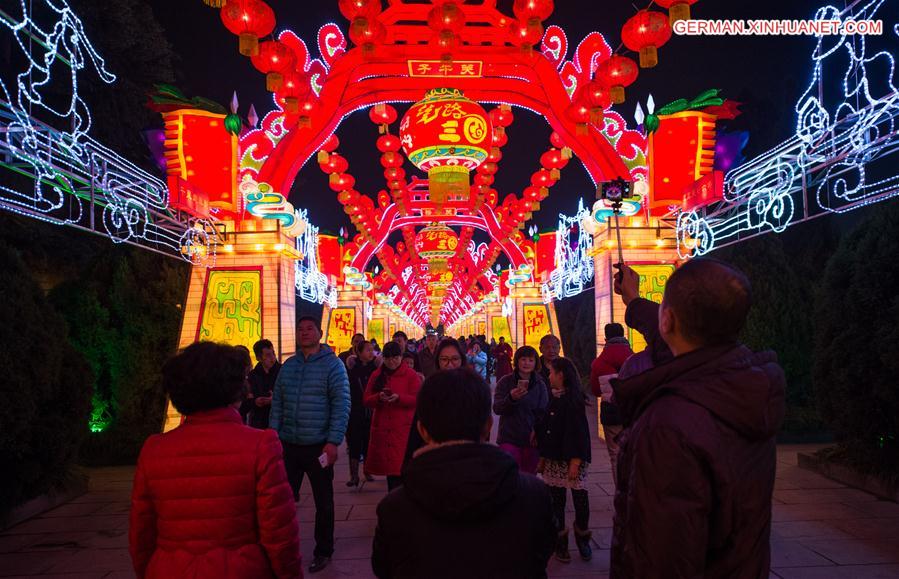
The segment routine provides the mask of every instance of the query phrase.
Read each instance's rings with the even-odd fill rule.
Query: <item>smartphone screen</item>
[[[527,390],[529,387],[529,380],[518,380],[518,387]]]

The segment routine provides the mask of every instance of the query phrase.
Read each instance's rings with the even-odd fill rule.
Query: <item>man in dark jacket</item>
[[[250,400],[252,406],[249,412],[248,424],[254,428],[265,429],[269,428],[269,419],[275,382],[279,373],[281,365],[277,359],[272,342],[266,338],[256,342],[253,346],[253,350],[258,363],[247,377],[250,384],[252,396]]]
[[[771,505],[776,463],[775,434],[784,418],[784,376],[773,352],[755,353],[737,342],[750,306],[750,283],[740,271],[716,260],[698,259],[684,264],[668,281],[658,318],[658,331],[675,358],[626,380],[611,380],[625,426],[621,436],[610,574],[613,579],[662,577],[753,579],[769,577]],[[621,285],[622,293],[634,291],[634,276],[626,268]]]
[[[544,484],[534,477],[520,473],[513,458],[499,448],[485,443],[492,425],[490,389],[474,371],[463,368],[438,373],[426,380],[418,395],[419,431],[427,445],[418,450],[404,472],[404,484],[382,500],[377,509],[378,520],[373,544],[372,567],[378,578],[544,578],[555,540],[550,494]]]
[[[427,378],[434,374],[438,371],[437,352],[438,341],[436,332],[432,330],[428,330],[425,337],[424,346],[418,353],[419,362],[422,374]]]

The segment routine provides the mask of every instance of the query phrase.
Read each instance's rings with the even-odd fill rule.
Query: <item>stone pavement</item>
[[[778,468],[773,510],[771,578],[794,579],[878,579],[899,578],[899,504],[887,502],[797,467],[796,451],[812,449],[807,446],[780,446],[778,453]],[[92,469],[89,493],[0,534],[0,577],[38,577],[62,579],[113,579],[134,577],[127,549],[127,520],[133,467]],[[315,577],[322,579],[341,577],[372,577],[369,559],[377,504],[387,491],[384,478],[353,491],[343,485],[347,477],[346,458],[342,455],[337,467],[335,483],[336,523],[336,551],[332,565]],[[549,577],[608,577],[613,488],[605,447],[596,437],[589,486],[595,553],[591,563],[580,562],[572,541],[573,561],[566,565],[550,561]],[[298,509],[303,559],[311,561],[314,507],[306,484]]]

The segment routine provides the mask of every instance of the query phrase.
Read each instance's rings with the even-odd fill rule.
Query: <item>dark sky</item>
[[[636,102],[644,103],[651,93],[658,106],[679,98],[690,98],[708,88],[721,88],[724,96],[744,102],[744,115],[730,128],[749,129],[751,136],[746,152],[749,158],[788,138],[794,120],[793,105],[811,78],[810,54],[815,44],[814,37],[700,37],[674,36],[659,52],[660,64],[654,69],[642,70],[639,79],[628,90],[627,102],[615,108],[632,124]],[[237,89],[243,115],[252,101],[261,117],[272,105],[271,97],[264,89],[264,79],[237,50],[237,39],[222,26],[216,10],[208,8],[198,0],[154,0],[154,9],[179,57],[180,85],[188,94],[198,94],[226,103]],[[519,193],[539,166],[539,156],[548,146],[549,127],[544,120],[523,109],[515,109],[515,121],[508,131],[511,140],[504,150],[496,185],[501,197],[510,192]],[[563,27],[569,39],[569,59],[578,43],[589,31],[601,31],[613,48],[619,45],[620,26],[636,11],[630,0],[556,0],[556,11],[547,23]],[[347,157],[359,191],[373,195],[384,186],[375,143],[377,132],[364,110],[347,118],[337,133],[341,140],[340,152]],[[752,1],[700,0],[693,7],[693,18],[724,19],[810,19],[825,0],[756,0]],[[334,21],[346,32],[347,23],[337,10],[337,0],[268,0],[278,18],[278,31],[289,27],[305,40],[316,57],[316,33],[321,25]],[[301,170],[289,199],[297,206],[309,208],[312,221],[330,232],[348,223],[334,194],[327,187],[327,178],[312,161]],[[560,211],[573,215],[579,197],[593,198],[592,184],[581,164],[572,162],[562,173],[562,178],[534,218],[541,230],[554,229]],[[498,1],[499,8],[510,15],[512,1]],[[407,163],[407,173],[417,171]],[[405,106],[397,106],[401,116]]]

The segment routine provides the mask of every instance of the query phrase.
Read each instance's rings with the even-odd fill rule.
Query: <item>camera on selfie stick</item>
[[[632,183],[621,178],[610,181],[601,183],[598,193],[598,198],[608,201],[613,212],[618,249],[619,265],[624,265],[623,251],[621,241],[619,216],[620,216],[624,198],[631,197],[631,191]],[[619,266],[619,271],[615,274],[618,282],[622,281],[623,273]]]

